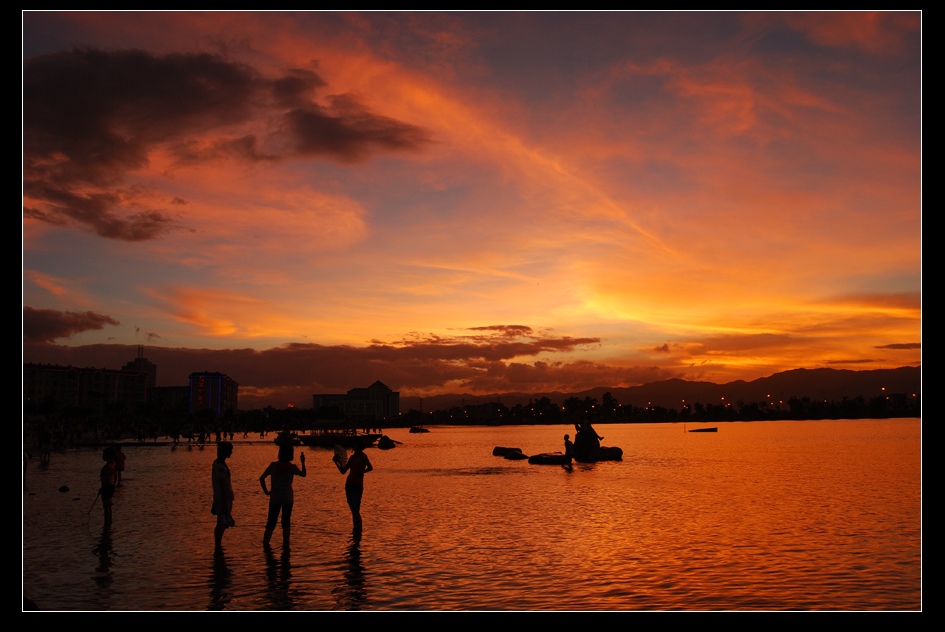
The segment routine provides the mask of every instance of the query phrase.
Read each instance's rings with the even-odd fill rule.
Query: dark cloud
[[[892,343],[894,344],[881,345],[873,348],[882,349],[909,350],[921,349],[921,343]]]
[[[272,83],[272,92],[277,105],[290,108],[302,106],[309,102],[316,89],[327,85],[323,79],[311,70],[294,69],[289,71],[285,77],[275,79]]]
[[[34,309],[30,307],[23,307],[23,331],[24,341],[50,343],[59,338],[66,338],[81,332],[91,330],[101,330],[107,325],[120,325],[119,321],[108,316],[91,312],[65,312],[49,309]]]
[[[263,82],[249,67],[206,53],[155,56],[143,51],[106,51],[91,49],[77,49],[33,58],[25,62],[23,80],[25,161],[28,170],[65,182],[78,182],[100,185],[113,184],[124,171],[142,167],[148,163],[148,153],[153,144],[188,135],[192,132],[245,120],[250,114],[254,97]]]
[[[878,362],[880,360],[872,359],[849,359],[847,360],[833,360],[825,362],[825,364],[830,366],[837,365],[854,365],[869,364]]]
[[[404,150],[417,148],[428,142],[428,137],[422,128],[371,113],[357,102],[352,95],[330,97],[331,107],[326,109],[312,103],[292,110],[285,115],[285,120],[296,150],[301,156],[327,156],[349,163],[359,162],[379,150]]]
[[[531,392],[575,392],[603,386],[612,387],[623,387],[677,377],[678,373],[654,367],[621,367],[585,361],[561,362],[537,361],[531,364],[515,362],[507,363],[496,362],[480,367],[481,371],[464,381],[461,387],[475,393]]]
[[[691,353],[705,353],[711,351],[718,352],[749,351],[763,349],[777,348],[787,346],[799,346],[808,342],[807,338],[791,334],[773,334],[764,333],[760,334],[728,334],[708,337],[691,345]]]
[[[429,141],[422,128],[370,112],[350,95],[327,97],[327,108],[314,103],[315,91],[327,85],[320,76],[309,70],[291,69],[277,77],[265,77],[251,67],[219,55],[207,53],[154,54],[138,50],[105,51],[86,47],[29,58],[23,65],[23,154],[24,194],[30,201],[27,216],[54,224],[79,227],[107,238],[131,241],[155,239],[174,227],[172,217],[162,209],[143,208],[132,189],[118,189],[134,171],[148,166],[151,152],[165,146],[177,159],[177,166],[208,160],[230,159],[251,162],[315,156],[346,163],[361,161],[379,152],[417,149]],[[257,120],[283,122],[273,139],[235,132],[238,125]],[[261,149],[268,144],[291,148],[282,155]]]
[[[573,351],[581,346],[600,343],[596,338],[551,337],[525,341],[509,340],[500,327],[491,341],[473,342],[434,340],[427,339],[395,344],[375,343],[361,347],[294,343],[266,350],[239,349],[217,350],[146,347],[146,357],[158,365],[158,385],[183,385],[192,371],[219,371],[227,374],[240,384],[241,404],[248,408],[285,404],[291,400],[297,405],[310,405],[312,394],[327,392],[342,393],[355,386],[366,386],[378,379],[396,390],[421,391],[446,388],[498,393],[524,389],[547,390],[551,387],[570,391],[600,385],[629,385],[635,370],[585,363],[551,363],[541,359],[530,365],[522,360],[544,354]],[[78,347],[37,343],[50,341],[37,338],[24,345],[24,361],[80,366],[121,367],[136,356],[137,348],[130,345],[93,345]]]
[[[274,161],[279,159],[278,156],[263,153],[259,147],[258,139],[253,135],[246,135],[239,138],[233,138],[218,139],[205,144],[192,140],[186,140],[171,147],[170,151],[175,157],[175,166],[179,167],[213,160],[230,159],[248,162]]]

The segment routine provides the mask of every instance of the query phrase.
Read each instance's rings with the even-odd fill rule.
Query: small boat
[[[396,442],[388,437],[387,435],[382,435],[378,441],[377,448],[384,450],[392,449],[396,446]]]
[[[710,432],[717,432],[719,428],[715,427],[708,427],[704,428],[701,428],[691,429],[687,431],[691,433]]]
[[[427,429],[421,426],[413,426],[409,428],[409,433],[426,433],[431,432]]]
[[[353,448],[357,443],[365,448],[373,446],[383,435],[374,433],[361,433],[351,430],[321,429],[312,431],[308,434],[300,435],[298,438],[302,445],[312,447],[333,448],[336,444],[346,448]]]

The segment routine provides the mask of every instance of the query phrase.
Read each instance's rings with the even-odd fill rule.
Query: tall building
[[[122,367],[122,371],[133,373],[141,373],[146,375],[146,388],[151,389],[156,388],[156,379],[157,365],[147,360],[144,356],[144,346],[138,346],[137,357],[132,361],[127,363]]]
[[[229,411],[236,412],[238,403],[238,383],[226,375],[218,372],[196,372],[189,375],[190,392],[190,412],[195,413],[202,410],[210,410],[219,417]]]
[[[370,386],[365,388],[353,388],[345,394],[319,394],[313,395],[313,407],[316,412],[321,409],[332,408],[337,408],[343,416],[350,419],[369,420],[391,419],[399,415],[399,392],[395,392],[378,380]]]

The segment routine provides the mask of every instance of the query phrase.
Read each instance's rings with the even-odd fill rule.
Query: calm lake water
[[[214,556],[210,474],[216,447],[128,446],[125,482],[116,492],[113,527],[105,531],[97,493],[102,450],[89,448],[53,454],[49,467],[30,462],[23,484],[23,593],[43,610],[102,611],[245,610],[609,610],[920,610],[922,606],[922,549],[921,420],[915,419],[718,423],[718,433],[686,433],[682,424],[598,425],[604,444],[623,448],[624,461],[574,466],[573,471],[492,456],[494,446],[515,446],[530,454],[560,450],[568,426],[432,427],[429,434],[386,431],[399,445],[391,450],[367,449],[376,470],[366,476],[363,505],[364,531],[360,544],[353,541],[342,478],[325,449],[297,448],[307,454],[308,478],[296,478],[291,551],[281,548],[281,527],[277,527],[270,552],[261,545],[268,504],[257,479],[278,451],[274,444],[236,441],[230,464],[236,497],[233,514],[238,526],[226,532],[223,556]]]

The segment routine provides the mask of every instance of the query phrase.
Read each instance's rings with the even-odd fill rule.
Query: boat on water
[[[426,433],[431,432],[427,429],[421,426],[413,426],[409,428],[409,433]]]
[[[688,432],[693,433],[715,432],[719,432],[717,427],[707,427],[705,428],[697,428],[688,430]]]
[[[346,448],[353,448],[357,443],[365,448],[373,446],[384,435],[377,433],[360,432],[350,429],[318,429],[298,436],[299,441],[305,446],[314,447],[333,448],[336,444]]]

